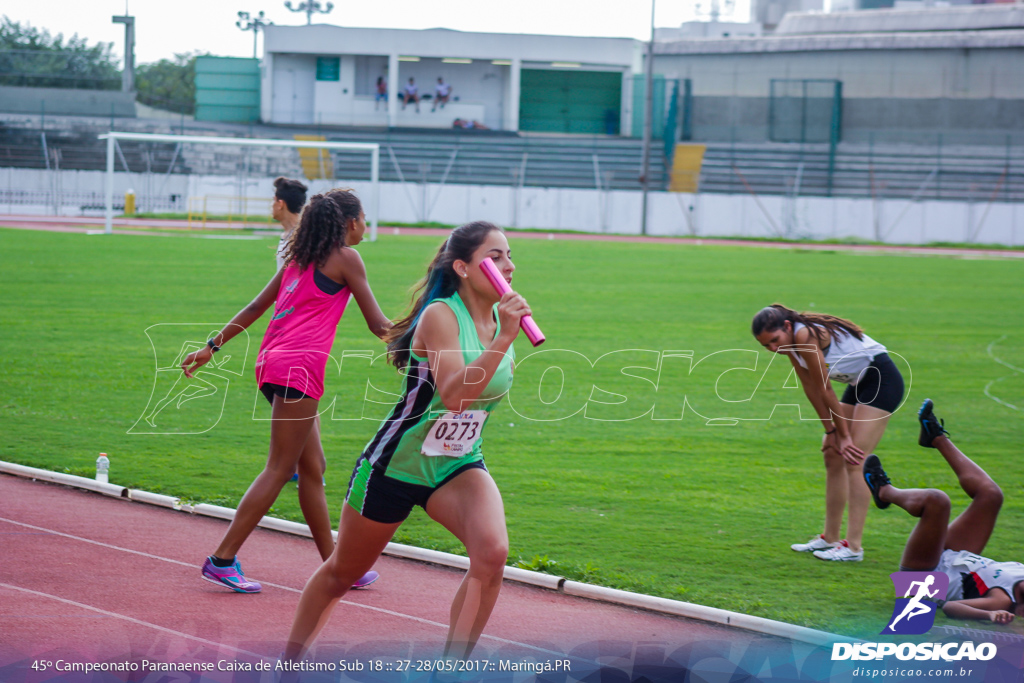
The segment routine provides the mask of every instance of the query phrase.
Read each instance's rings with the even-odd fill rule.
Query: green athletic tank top
[[[425,455],[420,451],[440,416],[448,412],[442,401],[426,359],[410,353],[402,396],[379,427],[375,437],[367,444],[362,456],[387,476],[409,483],[435,487],[462,465],[483,460],[482,437],[474,443],[470,452],[457,457]],[[478,359],[487,348],[479,338],[473,318],[456,292],[450,297],[435,300],[448,306],[455,314],[459,327],[459,342],[466,365]],[[512,385],[514,350],[511,345],[484,391],[465,411],[485,410],[489,416]],[[495,334],[500,333],[500,320]],[[497,304],[493,313],[497,320]]]

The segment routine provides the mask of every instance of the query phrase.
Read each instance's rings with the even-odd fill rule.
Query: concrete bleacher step
[[[826,144],[748,143],[708,143],[698,186],[702,191],[783,195],[947,199],[1024,201],[1024,149],[949,145],[940,150],[905,144],[877,145],[840,143],[832,155]],[[493,134],[480,131],[424,131],[360,129],[330,132],[323,136],[332,141],[375,142],[381,144],[380,172],[382,180],[417,182],[501,185],[639,190],[641,147],[636,139],[578,136]],[[298,150],[291,148],[255,148],[184,145],[171,167],[175,144],[123,143],[115,164],[120,172],[126,162],[132,173],[186,173],[256,177],[305,175]],[[59,167],[66,169],[105,170],[105,143],[97,138],[110,127],[109,119],[46,118],[46,150],[60,150]],[[48,168],[37,120],[0,115],[0,165],[21,168]],[[248,127],[205,123],[186,133],[225,136],[293,137],[308,131],[290,128]],[[331,152],[331,170],[339,181],[369,179],[369,157],[364,153]],[[157,133],[181,133],[170,121],[118,120],[117,129]],[[652,145],[651,172],[653,187],[660,189],[668,184],[662,143]],[[525,177],[519,177],[525,155]],[[455,159],[449,168],[452,151],[458,149]],[[391,154],[397,159],[401,173],[396,170]]]

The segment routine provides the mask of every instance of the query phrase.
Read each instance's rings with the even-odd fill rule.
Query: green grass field
[[[855,635],[878,634],[893,606],[890,580],[913,520],[897,508],[869,513],[864,563],[833,565],[788,550],[821,529],[824,475],[819,451],[820,423],[797,418],[813,414],[799,389],[785,388],[789,365],[761,350],[748,332],[751,315],[772,301],[848,316],[902,357],[913,372],[907,403],[895,416],[878,451],[897,486],[938,486],[951,493],[956,511],[966,502],[937,452],[918,448],[915,410],[922,399],[932,396],[958,444],[1000,482],[1007,497],[1001,520],[986,554],[1001,559],[1024,559],[1024,369],[1024,358],[1024,262],[774,249],[524,239],[512,238],[517,287],[529,300],[549,340],[539,355],[521,337],[516,387],[487,429],[487,462],[505,497],[513,562],[585,580]],[[253,297],[272,275],[275,238],[247,241],[158,236],[92,236],[0,229],[1,459],[91,476],[98,452],[110,453],[112,482],[233,507],[264,462],[269,433],[268,410],[256,393],[252,365],[265,322],[225,347],[214,386],[225,391],[153,413],[153,406],[175,386],[174,361],[186,341],[202,341]],[[383,363],[348,357],[327,386],[335,405],[323,418],[329,496],[336,520],[353,462],[383,416],[400,378]],[[439,239],[384,236],[359,247],[384,312],[398,316]],[[417,510],[395,540],[458,553],[458,543]],[[334,356],[357,350],[383,351],[353,305],[339,327]],[[271,514],[301,520],[293,485],[287,486]],[[679,357],[665,357],[659,378],[659,351],[693,351],[695,368]],[[735,425],[704,418],[745,418]]]

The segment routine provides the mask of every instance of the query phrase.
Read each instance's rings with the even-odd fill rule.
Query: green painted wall
[[[665,130],[666,118],[666,79],[664,75],[654,74],[652,81],[652,139],[663,139]],[[632,137],[643,138],[646,76],[637,74],[633,79],[633,100]]]
[[[196,120],[249,123],[258,121],[260,106],[260,74],[258,59],[203,56],[196,59]]]
[[[622,74],[618,72],[600,72],[563,69],[554,70],[522,69],[520,80],[520,104],[519,129],[525,131],[615,135],[619,133],[619,114],[621,106],[621,92]]]

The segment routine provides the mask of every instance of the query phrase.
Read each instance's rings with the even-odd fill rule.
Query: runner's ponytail
[[[826,314],[807,312],[799,312],[780,304],[776,303],[762,309],[753,318],[751,329],[753,336],[757,337],[766,331],[773,332],[783,327],[784,323],[788,321],[793,325],[800,323],[804,324],[821,343],[821,329],[827,330],[834,338],[837,334],[842,336],[851,335],[862,341],[864,334],[860,327],[849,320]]]
[[[348,228],[350,221],[358,220],[362,214],[361,202],[351,190],[336,189],[326,193],[314,195],[303,209],[299,224],[286,246],[285,266],[293,262],[303,271],[311,265],[322,267],[332,252],[345,246]]]
[[[457,227],[442,244],[429,265],[425,277],[413,287],[412,297],[419,294],[407,315],[395,322],[385,338],[389,360],[396,368],[404,368],[409,361],[411,344],[419,318],[430,303],[453,295],[458,289],[460,279],[452,268],[456,260],[469,262],[477,248],[482,244],[490,232],[502,229],[489,222],[477,221]]]

